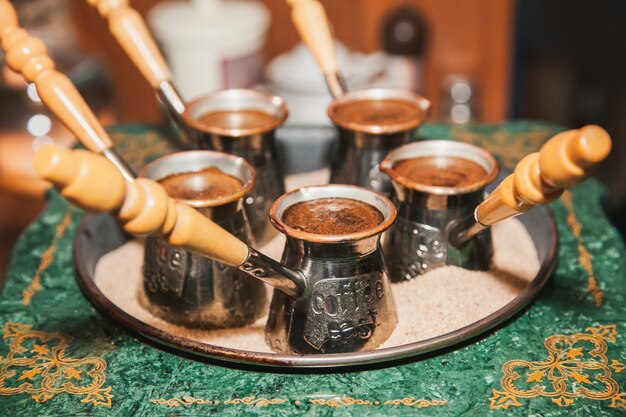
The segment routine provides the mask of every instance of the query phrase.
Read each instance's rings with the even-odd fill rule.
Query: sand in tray
[[[437,269],[409,281],[392,285],[392,291],[397,309],[398,323],[392,335],[381,347],[391,347],[424,340],[447,333],[468,325],[496,311],[510,302],[522,292],[534,278],[540,266],[532,240],[518,219],[510,219],[493,227],[494,253],[494,269],[487,272],[478,272],[450,266]],[[133,240],[102,257],[96,266],[95,283],[107,298],[124,311],[142,321],[160,329],[191,339],[220,346],[262,352],[272,352],[264,339],[264,328],[267,317],[263,317],[251,325],[242,328],[213,330],[190,329],[172,324],[153,316],[139,304],[137,295],[142,288],[143,241]],[[279,260],[285,237],[279,236],[261,250]],[[268,298],[272,292],[268,290]]]

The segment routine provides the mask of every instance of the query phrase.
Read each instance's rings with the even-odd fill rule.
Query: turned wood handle
[[[292,20],[298,31],[302,39],[312,53],[323,73],[328,74],[339,73],[339,69],[336,55],[334,39],[332,35],[329,22],[323,5],[316,0],[287,0],[292,9],[291,14]]]
[[[28,34],[24,29],[20,28],[14,8],[8,0],[0,0],[0,40],[7,64],[11,69],[21,74],[28,83],[33,82],[42,101],[87,148],[94,152],[101,152],[112,147],[111,139],[100,124],[71,81],[63,74],[57,71],[54,63],[48,54],[45,46],[41,40]]]
[[[110,212],[114,214],[127,232],[135,234],[161,234],[165,240],[171,244],[197,253],[220,262],[236,267],[242,265],[248,257],[248,246],[243,242],[194,209],[168,197],[164,188],[158,183],[152,180],[143,178],[130,182],[126,182],[113,164],[101,156],[82,150],[69,150],[51,145],[42,146],[35,154],[34,162],[37,172],[47,180],[53,182],[64,197],[81,208],[97,212]]]
[[[538,204],[546,204],[558,198],[566,188],[572,187],[588,178],[608,155],[611,148],[611,138],[605,130],[595,125],[589,125],[580,129],[563,132],[550,139],[539,151],[528,155],[519,162],[513,174],[509,175],[477,208],[475,214],[477,222],[488,226],[526,211]]]
[[[171,80],[171,74],[168,66],[151,34],[146,25],[144,20],[138,12],[129,6],[128,0],[86,0],[89,4],[97,8],[98,12],[108,20],[110,31],[142,74],[146,78],[153,88],[157,89],[161,82]]]

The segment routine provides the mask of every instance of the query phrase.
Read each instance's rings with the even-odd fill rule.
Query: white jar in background
[[[171,67],[175,84],[185,100],[189,100],[202,94],[224,88],[251,87],[261,80],[263,68],[263,50],[270,21],[270,16],[266,7],[260,1],[236,0],[196,0],[192,1],[175,1],[159,3],[148,13],[148,21]]]

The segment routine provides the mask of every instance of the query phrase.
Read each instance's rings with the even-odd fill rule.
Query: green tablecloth
[[[608,223],[598,203],[603,190],[597,182],[591,181],[569,192],[551,206],[558,220],[560,247],[558,270],[534,304],[505,326],[467,345],[422,359],[379,369],[331,374],[268,372],[240,369],[186,358],[152,346],[100,315],[83,296],[75,283],[71,253],[72,239],[82,212],[69,207],[55,192],[50,193],[48,207],[18,240],[8,268],[6,285],[0,300],[0,416],[155,416],[159,415],[202,416],[214,413],[221,416],[248,415],[356,415],[485,416],[626,415],[626,359],[625,248],[615,229]],[[556,126],[526,122],[513,123],[460,127],[433,124],[422,127],[420,136],[435,138],[449,137],[480,144],[499,156],[507,167],[560,129]],[[123,154],[131,155],[135,166],[170,149],[159,130],[128,126],[111,130]]]

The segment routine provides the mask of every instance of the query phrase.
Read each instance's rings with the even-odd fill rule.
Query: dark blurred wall
[[[608,130],[614,141],[614,148],[609,159],[597,175],[609,187],[609,194],[604,202],[607,213],[624,234],[626,230],[626,1],[620,0],[520,0],[518,4],[516,23],[517,28],[513,102],[513,117],[549,120],[571,127],[578,127],[590,123],[599,124]]]

